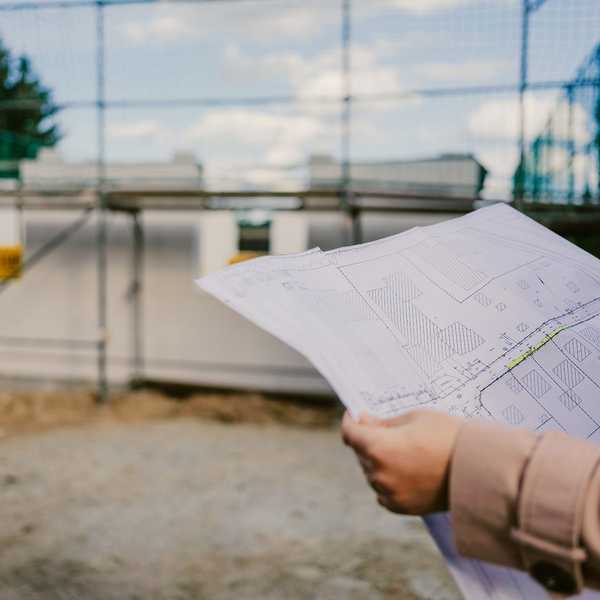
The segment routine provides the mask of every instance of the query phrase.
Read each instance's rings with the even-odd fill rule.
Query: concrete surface
[[[418,519],[396,517],[378,508],[349,451],[341,444],[336,429],[309,430],[277,425],[228,425],[185,419],[137,423],[106,423],[17,435],[0,440],[0,600],[141,600],[304,599],[327,600],[429,599],[442,600],[460,598],[438,553]]]

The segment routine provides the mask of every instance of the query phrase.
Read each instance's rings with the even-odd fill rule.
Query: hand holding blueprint
[[[429,407],[468,418],[479,417],[540,431],[558,429],[580,437],[600,441],[600,261],[507,206],[496,205],[438,225],[416,229],[374,242],[325,252],[317,248],[299,255],[266,257],[243,263],[199,280],[199,286],[306,356],[327,379],[353,416],[365,412],[385,418],[419,407]],[[446,516],[430,518],[428,524],[466,596],[476,598],[546,598],[546,593],[525,574],[462,559],[454,552]]]

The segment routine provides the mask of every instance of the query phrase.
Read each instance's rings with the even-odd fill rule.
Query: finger
[[[389,496],[384,494],[378,494],[377,499],[379,505],[391,512],[398,514],[405,514],[401,507],[397,505],[393,499]]]
[[[383,422],[382,420],[375,417],[366,413],[362,413],[359,418],[358,422],[363,425],[374,426],[380,426]]]
[[[388,497],[391,493],[386,486],[381,483],[376,477],[368,476],[367,479],[371,488],[375,491],[378,496],[384,497]]]
[[[364,473],[368,476],[373,470],[375,466],[373,459],[369,457],[365,456],[361,454],[357,454],[360,463]]]
[[[374,432],[372,427],[358,423],[346,412],[343,419],[341,428],[342,432],[342,436],[345,443],[353,448],[356,452],[366,453],[371,445],[374,437]]]
[[[350,445],[350,437],[352,430],[353,418],[350,413],[346,411],[343,416],[341,427],[341,433],[343,441],[346,445]]]
[[[380,422],[381,426],[386,427],[396,427],[403,426],[409,424],[413,420],[413,416],[409,413],[405,413],[405,414],[395,417],[387,419],[382,419]]]
[[[389,510],[391,510],[392,503],[392,499],[386,494],[382,493],[378,493],[377,496],[377,502],[383,507]]]

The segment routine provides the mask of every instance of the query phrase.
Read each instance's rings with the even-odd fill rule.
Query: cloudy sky
[[[291,104],[275,105],[228,102],[216,106],[172,108],[111,108],[107,115],[108,156],[111,161],[166,160],[177,150],[191,151],[204,163],[210,178],[233,182],[242,176],[259,184],[291,172],[313,153],[339,154],[339,102],[313,100],[340,96],[340,0],[249,0],[188,4],[163,1],[151,5],[114,7],[106,10],[107,54],[106,84],[108,100],[219,98],[226,99],[289,96],[297,100]],[[515,94],[480,94],[428,96],[421,91],[457,87],[514,84],[518,82],[520,7],[519,0],[355,0],[353,7],[352,90],[358,97],[390,94],[388,100],[358,100],[353,109],[352,152],[356,159],[412,158],[448,152],[473,152],[492,172],[488,194],[503,195],[514,167],[518,116]],[[0,14],[0,35],[7,46],[30,55],[38,72],[60,101],[92,100],[95,93],[95,8]],[[536,82],[569,79],[600,37],[600,2],[596,0],[548,0],[532,19],[530,77]],[[65,135],[60,150],[68,160],[83,160],[95,157],[96,124],[93,109],[64,110],[60,118]],[[532,135],[540,129],[557,100],[555,92],[531,93],[527,98],[528,128]],[[589,127],[582,107],[575,117],[583,139]]]

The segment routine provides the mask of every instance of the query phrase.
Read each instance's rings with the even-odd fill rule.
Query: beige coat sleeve
[[[579,440],[562,433],[550,432],[539,435],[529,432],[471,420],[460,429],[451,464],[450,483],[450,506],[457,549],[464,556],[526,570],[549,591],[560,597],[575,594],[584,587],[600,587],[600,445]]]

